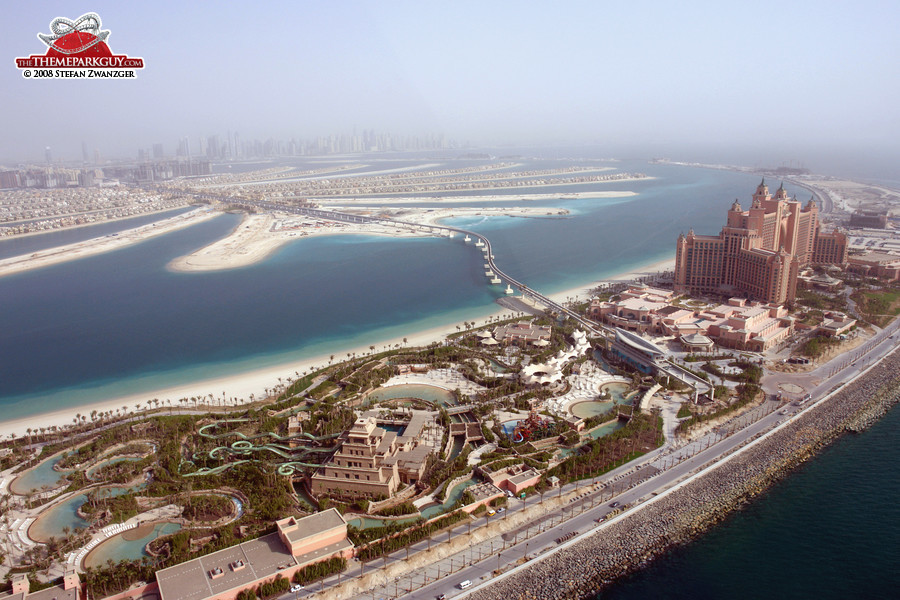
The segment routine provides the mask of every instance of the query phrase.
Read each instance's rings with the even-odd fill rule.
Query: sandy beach
[[[351,223],[324,221],[310,217],[266,213],[247,215],[231,234],[190,254],[172,260],[167,266],[172,271],[185,272],[221,270],[245,267],[263,260],[286,244],[300,239],[330,235],[370,235],[396,237],[428,237],[435,235],[426,230],[378,223]],[[387,209],[379,211],[378,215],[423,225],[437,225],[441,220],[454,217],[484,216],[489,217],[558,217],[566,215],[567,211],[542,207],[456,207],[437,209]]]
[[[378,350],[399,345],[419,346],[442,340],[449,334],[459,332],[458,323],[450,323],[445,326],[406,333],[402,336],[389,339],[375,335],[360,346],[337,344],[326,353],[309,359],[287,362],[222,377],[215,377],[96,402],[24,418],[0,422],[0,435],[23,434],[27,428],[69,425],[76,413],[88,414],[92,411],[116,411],[125,406],[130,411],[138,404],[145,408],[150,400],[158,399],[161,407],[182,407],[181,399],[214,396],[213,405],[230,404],[262,398],[283,380],[313,368],[327,365],[332,354],[340,361],[350,352],[360,356],[369,353],[369,346],[374,345]],[[352,224],[321,221],[310,217],[291,215],[256,214],[246,216],[231,234],[189,255],[179,257],[170,263],[169,268],[180,271],[205,271],[243,267],[263,260],[285,244],[303,237],[355,234],[418,237],[432,235],[428,230],[373,224]],[[0,276],[110,251],[203,221],[220,214],[212,208],[202,208],[170,219],[109,236],[0,261]],[[404,207],[378,209],[378,214],[426,226],[437,224],[446,218],[472,216],[526,218],[565,218],[566,210],[534,206],[470,207],[450,206],[439,209]],[[646,265],[627,273],[619,273],[602,281],[620,281],[673,268],[674,259]],[[554,300],[584,299],[601,281],[552,294]],[[491,316],[511,316],[511,311],[498,308]],[[611,192],[600,196],[631,196],[632,192]],[[539,197],[561,197],[558,193]],[[597,192],[586,195],[597,198]],[[485,201],[497,197],[483,197]]]
[[[220,214],[209,208],[199,208],[192,211],[160,221],[118,233],[71,244],[47,249],[25,255],[0,260],[0,277],[83,258],[119,249],[208,220]]]
[[[330,197],[319,198],[318,201],[327,204],[346,206],[355,204],[362,205],[395,204],[412,204],[426,202],[438,202],[442,204],[496,202],[532,201],[564,199],[607,198],[624,198],[636,196],[637,192],[627,191],[592,191],[590,192],[574,192],[529,194],[485,195],[435,196],[431,195],[421,196],[362,196],[358,198]],[[625,179],[615,181],[619,182],[636,181],[631,179]],[[654,179],[649,177],[645,179]]]
[[[602,284],[617,282],[628,282],[641,277],[674,270],[675,264],[674,256],[670,259],[666,259],[638,267],[630,271],[617,274],[595,281],[587,285],[572,288],[559,292],[547,295],[553,300],[557,302],[563,302],[568,298],[573,300],[580,301],[588,300],[591,296],[590,292],[598,287]]]
[[[378,352],[386,346],[404,345],[414,347],[444,340],[447,335],[458,332],[457,326],[460,322],[407,334],[389,339],[372,339],[361,345],[350,347],[336,346],[327,353],[308,359],[284,363],[256,370],[169,387],[8,421],[0,421],[0,436],[23,435],[29,426],[33,429],[53,425],[62,426],[70,424],[76,413],[88,414],[93,410],[114,412],[126,405],[130,411],[136,404],[147,405],[147,400],[160,399],[160,412],[167,413],[169,405],[165,402],[170,399],[172,408],[183,406],[177,401],[182,398],[205,397],[212,393],[217,400],[221,400],[223,391],[226,398],[250,399],[251,394],[257,399],[264,398],[266,388],[273,389],[279,384],[279,378],[294,377],[294,373],[307,371],[327,365],[331,354],[335,355],[337,361],[345,360],[347,352],[361,356],[370,352],[369,346],[373,344]],[[553,299],[559,301],[568,298],[586,298],[589,291],[604,282],[629,280],[647,274],[673,268],[673,259],[644,265],[629,272],[618,273],[609,277],[550,295]],[[500,308],[489,316],[512,317],[511,311]],[[485,323],[485,319],[479,319],[478,324]]]

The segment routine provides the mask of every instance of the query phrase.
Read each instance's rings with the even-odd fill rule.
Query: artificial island
[[[31,428],[2,443],[3,552],[13,598],[224,600],[309,595],[326,598],[470,596],[475,597],[580,597],[664,548],[691,536],[843,430],[861,428],[898,399],[893,296],[900,260],[853,253],[853,237],[821,217],[829,197],[802,203],[760,182],[746,211],[734,200],[719,236],[688,234],[677,238],[673,270],[594,288],[589,297],[558,303],[505,273],[486,235],[440,224],[447,212],[372,206],[372,199],[429,185],[438,190],[514,185],[515,179],[551,176],[591,180],[609,173],[529,173],[501,178],[482,168],[471,172],[290,181],[297,175],[280,171],[160,185],[158,193],[253,213],[231,237],[177,261],[171,268],[205,270],[260,259],[290,238],[327,230],[437,236],[468,244],[483,255],[485,283],[504,288],[504,312],[479,323],[468,321],[438,342],[367,348],[290,375],[238,407],[200,394],[78,415],[73,424]],[[361,206],[322,204],[322,198],[366,194]],[[523,208],[518,216],[560,217]]]

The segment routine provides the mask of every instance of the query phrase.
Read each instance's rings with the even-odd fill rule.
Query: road
[[[481,583],[491,581],[496,570],[503,570],[527,557],[532,559],[559,546],[557,539],[574,534],[567,542],[601,531],[605,524],[596,522],[625,507],[631,510],[689,477],[711,466],[761,435],[787,422],[795,415],[812,407],[815,401],[854,378],[896,346],[894,335],[900,330],[900,323],[896,323],[862,346],[822,367],[827,376],[810,390],[813,400],[800,406],[769,400],[748,413],[735,418],[699,440],[677,448],[667,445],[643,457],[639,466],[629,464],[602,477],[579,483],[576,498],[561,509],[548,514],[517,530],[469,546],[463,551],[390,581],[354,598],[391,598],[432,599],[444,593],[447,598],[462,598]],[[490,519],[506,518],[543,501],[540,496],[533,496],[523,501],[513,499],[508,512]],[[454,538],[474,532],[489,519],[485,516],[474,526],[460,524],[446,536]],[[408,560],[403,550],[370,565],[380,567]],[[576,485],[572,484],[544,495],[544,502],[556,495],[564,496],[576,491]],[[413,546],[408,553],[428,552],[428,541]],[[473,588],[461,591],[457,586],[463,580],[473,581]],[[446,541],[444,532],[431,545]],[[611,503],[619,503],[618,510],[611,507]]]

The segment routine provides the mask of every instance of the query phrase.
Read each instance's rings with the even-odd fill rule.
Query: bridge
[[[482,234],[461,228],[443,225],[429,225],[380,217],[373,217],[311,207],[277,203],[269,201],[249,201],[211,194],[192,194],[199,198],[217,200],[245,210],[263,210],[308,216],[322,219],[356,224],[365,223],[373,223],[400,226],[427,233],[450,237],[457,234],[464,235],[466,241],[476,240],[475,245],[484,253],[486,274],[492,283],[499,284],[505,283],[521,292],[523,296],[550,310],[574,320],[591,334],[609,340],[615,337],[615,330],[592,321],[535,290],[505,272],[496,264],[490,240]],[[656,365],[660,371],[669,376],[675,377],[695,389],[695,397],[705,387],[708,393],[712,393],[712,386],[672,363]]]
[[[490,240],[482,234],[461,228],[443,225],[429,225],[381,217],[373,217],[323,209],[307,206],[286,204],[269,201],[253,201],[235,198],[222,194],[198,193],[183,193],[183,195],[205,200],[212,200],[224,203],[250,211],[274,211],[354,224],[374,223],[407,227],[429,233],[451,237],[456,234],[465,235],[467,240],[476,239],[475,246],[481,248],[484,254],[486,273],[492,283],[499,284],[505,283],[536,303],[550,310],[573,319],[594,335],[608,337],[613,335],[612,331],[588,319],[533,289],[502,270],[496,264]]]

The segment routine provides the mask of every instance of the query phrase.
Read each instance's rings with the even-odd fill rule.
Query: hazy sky
[[[5,67],[0,75],[0,103],[5,117],[0,145],[0,160],[40,158],[48,144],[59,157],[80,158],[82,140],[107,156],[134,156],[137,149],[160,141],[171,155],[178,139],[238,131],[243,138],[305,138],[364,129],[402,133],[438,133],[474,144],[599,142],[615,149],[647,147],[647,155],[677,147],[732,148],[737,145],[779,148],[778,160],[807,148],[839,148],[871,152],[896,151],[900,125],[900,1],[672,2],[668,1],[496,2],[293,1],[289,2],[91,2],[16,2],[5,5],[6,27],[0,45]],[[113,53],[144,57],[146,67],[135,80],[24,80],[13,58],[46,52],[36,33],[47,33],[53,17],[75,18],[91,10],[100,14]]]

